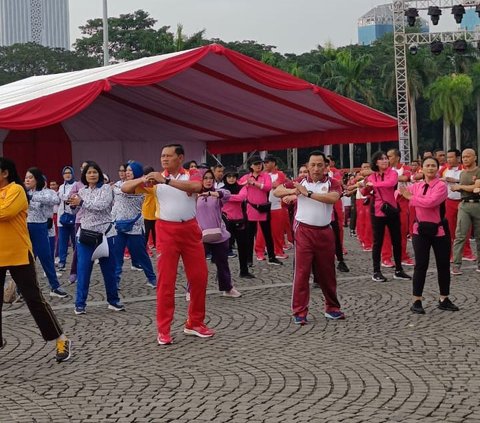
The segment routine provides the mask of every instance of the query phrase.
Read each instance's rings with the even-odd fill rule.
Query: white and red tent
[[[177,142],[185,146],[187,159],[200,159],[206,149],[214,154],[261,150],[278,150],[290,147],[311,147],[329,144],[393,141],[398,139],[397,119],[216,44],[197,49],[141,59],[110,66],[60,74],[32,77],[0,87],[0,154],[14,159],[22,172],[27,166],[37,165],[50,177],[58,177],[59,170],[66,164],[78,165],[83,160],[94,159],[107,171],[114,171],[120,163],[131,158],[157,167],[162,144]]]

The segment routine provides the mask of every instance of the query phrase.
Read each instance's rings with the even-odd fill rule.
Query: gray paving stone
[[[95,265],[86,316],[74,316],[72,300],[53,299],[51,303],[67,333],[73,340],[74,355],[70,362],[56,364],[52,359],[54,345],[44,343],[25,305],[4,305],[4,336],[8,342],[0,354],[0,421],[11,422],[212,422],[370,422],[480,422],[480,335],[478,328],[480,309],[479,277],[473,264],[463,264],[464,275],[452,279],[451,296],[461,309],[458,313],[441,312],[436,307],[438,293],[433,259],[424,292],[427,315],[416,316],[409,313],[411,283],[393,281],[390,270],[384,271],[390,282],[375,285],[371,280],[371,255],[359,251],[352,238],[345,242],[350,253],[345,257],[352,272],[338,275],[338,291],[347,319],[340,322],[327,322],[323,316],[323,300],[319,289],[311,289],[310,325],[298,327],[292,323],[289,310],[292,276],[291,256],[281,268],[256,262],[253,271],[258,277],[248,281],[237,279],[238,261],[230,260],[235,286],[244,294],[237,300],[222,298],[217,291],[214,265],[208,263],[210,272],[207,300],[207,324],[217,330],[215,338],[206,340],[183,336],[182,330],[188,304],[184,300],[185,277],[182,270],[178,276],[175,319],[172,329],[174,345],[159,347],[155,339],[155,293],[145,285],[143,275],[130,270],[130,263],[125,264],[121,295],[128,310],[123,314],[107,311],[103,283]],[[65,274],[61,279],[66,290],[73,295],[76,287],[67,283]],[[48,295],[46,281],[41,278],[41,288]]]

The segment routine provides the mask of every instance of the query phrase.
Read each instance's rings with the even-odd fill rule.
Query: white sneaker
[[[229,291],[223,291],[223,296],[232,298],[236,298],[241,297],[241,293],[237,290],[235,289],[237,288],[231,287],[233,288]]]
[[[188,291],[185,295],[185,299],[188,303],[190,300],[190,294]]]
[[[137,267],[132,265],[131,268],[131,270],[139,271],[143,271],[144,270],[140,267]]]

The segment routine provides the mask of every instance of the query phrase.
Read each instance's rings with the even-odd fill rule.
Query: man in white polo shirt
[[[122,187],[123,192],[134,192],[143,187],[154,184],[156,189],[156,195],[160,208],[159,219],[156,223],[158,261],[157,309],[158,343],[163,346],[173,342],[170,332],[171,324],[174,315],[175,297],[175,285],[179,258],[181,257],[184,265],[186,276],[190,286],[190,301],[188,311],[188,319],[184,328],[184,334],[198,336],[204,338],[213,336],[215,332],[204,325],[206,292],[208,273],[202,240],[202,234],[196,219],[196,207],[197,193],[201,192],[202,186],[201,175],[194,169],[188,172],[183,168],[184,150],[182,146],[177,144],[166,145],[162,150],[161,161],[164,172],[153,172],[141,178],[126,182]]]
[[[273,193],[278,197],[282,197],[294,195],[297,197],[297,209],[295,217],[295,269],[292,299],[292,308],[294,323],[302,325],[307,324],[307,318],[310,292],[309,279],[313,268],[315,279],[319,281],[325,300],[325,317],[332,320],[344,319],[346,315],[341,311],[336,291],[335,256],[335,239],[333,231],[330,225],[333,206],[339,200],[342,190],[340,183],[326,174],[326,158],[323,152],[313,151],[310,155],[307,165],[309,176],[304,178],[278,186]]]

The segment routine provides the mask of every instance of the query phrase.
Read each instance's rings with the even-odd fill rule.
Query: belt
[[[462,199],[462,202],[467,203],[479,203],[480,201],[480,199]]]
[[[307,228],[320,230],[324,230],[330,228],[331,228],[330,224],[324,226],[320,226],[310,225],[302,222],[298,222],[299,225]]]

